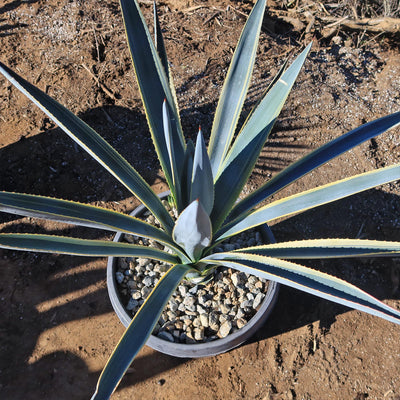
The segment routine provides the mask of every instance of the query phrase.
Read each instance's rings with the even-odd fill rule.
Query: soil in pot
[[[152,334],[170,342],[190,344],[206,342],[225,337],[246,325],[258,310],[267,293],[269,282],[258,277],[226,268],[218,268],[215,272],[213,278],[205,284],[196,284],[186,281],[181,282],[176,291],[169,301]],[[129,257],[117,259],[116,279],[121,299],[128,313],[133,316],[137,311],[164,273],[169,269],[170,265],[156,260]],[[217,251],[229,251],[244,247],[263,244],[262,236],[259,231],[254,230],[237,236],[221,244]],[[124,240],[131,243],[151,246],[165,250],[164,246],[154,241],[129,235],[123,235]],[[153,216],[146,211],[143,218],[148,222],[157,226],[158,222]],[[168,202],[163,200],[165,206],[169,208]]]

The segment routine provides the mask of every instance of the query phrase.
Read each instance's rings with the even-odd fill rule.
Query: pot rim
[[[263,301],[259,309],[253,317],[247,322],[245,326],[230,334],[225,337],[206,342],[190,344],[170,342],[151,335],[147,341],[146,344],[152,348],[166,354],[183,358],[194,358],[210,356],[220,354],[240,345],[252,336],[263,324],[270,314],[274,306],[277,299],[280,284],[273,281],[269,281],[267,292]],[[121,302],[115,277],[116,257],[108,257],[107,270],[107,287],[110,300],[114,310],[125,327],[128,327],[132,319],[125,309]],[[146,210],[145,206],[142,204],[134,209],[130,216],[138,216]],[[119,241],[124,233],[118,231],[113,241]],[[163,199],[171,192],[169,190],[157,195]],[[271,232],[264,232],[264,235],[271,235]]]

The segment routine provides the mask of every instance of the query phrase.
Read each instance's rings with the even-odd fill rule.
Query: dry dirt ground
[[[112,399],[233,399],[386,399],[400,399],[400,327],[377,318],[283,287],[276,307],[270,319],[251,341],[226,354],[204,359],[178,359],[158,353],[147,347],[142,350]],[[123,332],[123,327],[113,312],[107,294],[105,279],[106,260],[5,251],[0,250],[0,398],[8,400],[64,400],[89,398],[102,368]],[[122,153],[159,193],[166,188],[154,154],[127,49],[118,2],[99,0],[2,0],[0,4],[0,59],[84,119]],[[314,46],[246,189],[250,191],[282,168],[314,148],[363,123],[400,110],[400,69],[398,36],[376,38],[339,30],[324,40],[311,30],[305,35],[269,16],[267,12],[251,89],[246,110],[251,106],[278,70],[285,57],[298,54],[305,42],[315,37]],[[129,212],[138,204],[136,199],[101,169],[46,117],[0,76],[0,190],[18,191],[60,197]],[[171,1],[160,1],[160,16],[180,104],[183,123],[187,137],[194,137],[198,124],[208,134],[225,74],[251,2],[220,0]],[[357,237],[400,241],[400,183],[394,183],[277,223],[272,227],[279,240],[325,237]],[[400,132],[398,128],[371,140],[302,179],[278,195],[287,195],[351,175],[398,162],[400,157]],[[309,264],[355,283],[392,306],[400,308],[399,261],[376,259],[368,262],[342,260]],[[112,238],[112,234],[1,214],[0,232],[46,232],[89,238]],[[142,1],[142,10],[151,22],[151,1]]]

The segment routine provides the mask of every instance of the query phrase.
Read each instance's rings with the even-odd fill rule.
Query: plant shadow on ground
[[[0,344],[0,388],[7,399],[38,398],[43,394],[48,399],[89,398],[102,367],[89,368],[86,361],[92,349],[80,346],[74,351],[68,350],[52,332],[57,327],[76,321],[112,313],[105,285],[105,260],[8,251],[0,251],[0,297]],[[54,196],[82,202],[117,202],[132,198],[131,194],[58,129],[51,129],[41,134],[25,138],[0,150],[0,158],[3,169],[0,179],[0,189]],[[397,239],[386,232],[378,232],[379,215],[390,215],[400,210],[397,196],[374,190],[281,222],[273,227],[279,241],[316,237],[333,237],[337,231],[348,237],[356,237],[364,218],[371,222],[365,226],[365,236],[376,239]],[[157,174],[156,159],[149,136],[142,128],[146,123],[143,115],[121,107],[110,106],[89,111],[81,116],[113,145],[151,184],[162,178]],[[283,286],[277,304],[268,321],[249,342],[260,341],[320,320],[321,328],[327,330],[338,314],[345,312],[344,308]],[[352,273],[348,261],[344,265],[340,262],[317,264],[316,267],[359,284],[376,296],[386,299],[399,294],[391,288],[387,273],[375,264],[362,265],[358,262],[350,262],[356,272],[365,271],[361,281]],[[91,238],[112,238],[110,233],[77,227],[34,224],[18,221],[19,217],[0,214],[1,232],[32,232]],[[139,355],[133,364],[134,374],[127,374],[120,387],[131,386],[191,361],[167,356],[156,352]],[[285,161],[266,158],[262,162],[270,168],[270,172],[282,168]],[[39,356],[32,357],[39,342],[57,342]],[[60,395],[56,389],[61,380],[70,384],[71,391]],[[354,207],[350,219],[341,212],[353,202],[360,208]],[[115,317],[110,328],[123,332],[122,326]],[[35,382],[35,387],[28,387],[19,381],[23,375],[29,383]],[[95,327],[97,338],[101,343],[102,327]],[[104,361],[113,349],[106,347]],[[365,270],[376,271],[369,279]],[[278,140],[273,146],[288,146]],[[386,204],[377,210],[377,204]],[[384,263],[390,269],[390,261]],[[127,212],[133,206],[127,205]],[[205,117],[207,112],[200,110]]]
[[[400,233],[395,225],[400,211],[399,196],[375,189],[366,192],[314,209],[279,222],[271,227],[278,242],[296,240],[326,238],[341,238],[381,240],[396,241],[400,240]],[[283,333],[283,328],[290,330],[319,321],[321,332],[328,332],[331,325],[339,314],[349,312],[350,308],[313,296],[285,286],[281,286],[278,301],[270,318],[251,340],[252,342],[262,340]],[[381,300],[400,299],[399,276],[399,265],[391,258],[372,258],[342,258],[330,260],[304,260],[294,261],[337,277],[355,285],[370,294]]]

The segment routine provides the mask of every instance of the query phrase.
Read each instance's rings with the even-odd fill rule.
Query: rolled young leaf
[[[136,196],[138,197],[157,218],[167,231],[171,232],[173,224],[173,220],[151,188],[132,166],[112,147],[88,125],[59,103],[12,71],[0,62],[0,72],[18,89],[31,100],[57,124],[66,133]]]
[[[393,181],[400,179],[400,164],[391,166],[372,171],[341,180],[290,196],[266,205],[247,215],[240,217],[223,227],[220,231],[215,234],[216,239],[220,240],[275,219],[310,209],[354,194]]]
[[[266,183],[236,204],[228,218],[228,222],[252,209],[267,198],[311,171],[358,145],[400,124],[400,111],[365,124],[337,138],[318,148],[299,160],[295,162],[280,172]]]
[[[175,242],[183,248],[192,261],[196,261],[201,255],[203,249],[210,245],[212,237],[212,231],[211,222],[208,215],[199,201],[195,200],[180,214],[175,224],[172,235]]]
[[[378,241],[372,240],[350,239],[316,239],[312,240],[303,240],[277,243],[265,245],[242,248],[233,252],[249,253],[282,259],[305,259],[338,258],[361,257],[394,257],[400,253],[400,242]]]
[[[340,279],[304,266],[283,260],[251,254],[237,253],[216,253],[200,261],[211,262],[228,267],[266,279],[278,282],[349,307],[369,313],[395,323],[400,324],[400,311],[388,306],[355,286]]]
[[[102,372],[97,384],[96,390],[91,399],[92,400],[108,400],[120,381],[136,355],[146,342],[154,328],[166,304],[180,282],[188,272],[194,271],[189,265],[178,264],[174,266],[162,277],[136,314],[118,344]]]
[[[112,256],[117,257],[141,257],[160,260],[167,263],[174,264],[179,263],[179,257],[152,247],[135,245],[130,244],[110,241],[81,239],[51,235],[33,234],[12,234],[0,233],[0,248],[16,250],[21,250],[50,253],[66,254],[83,256],[100,257]]]

